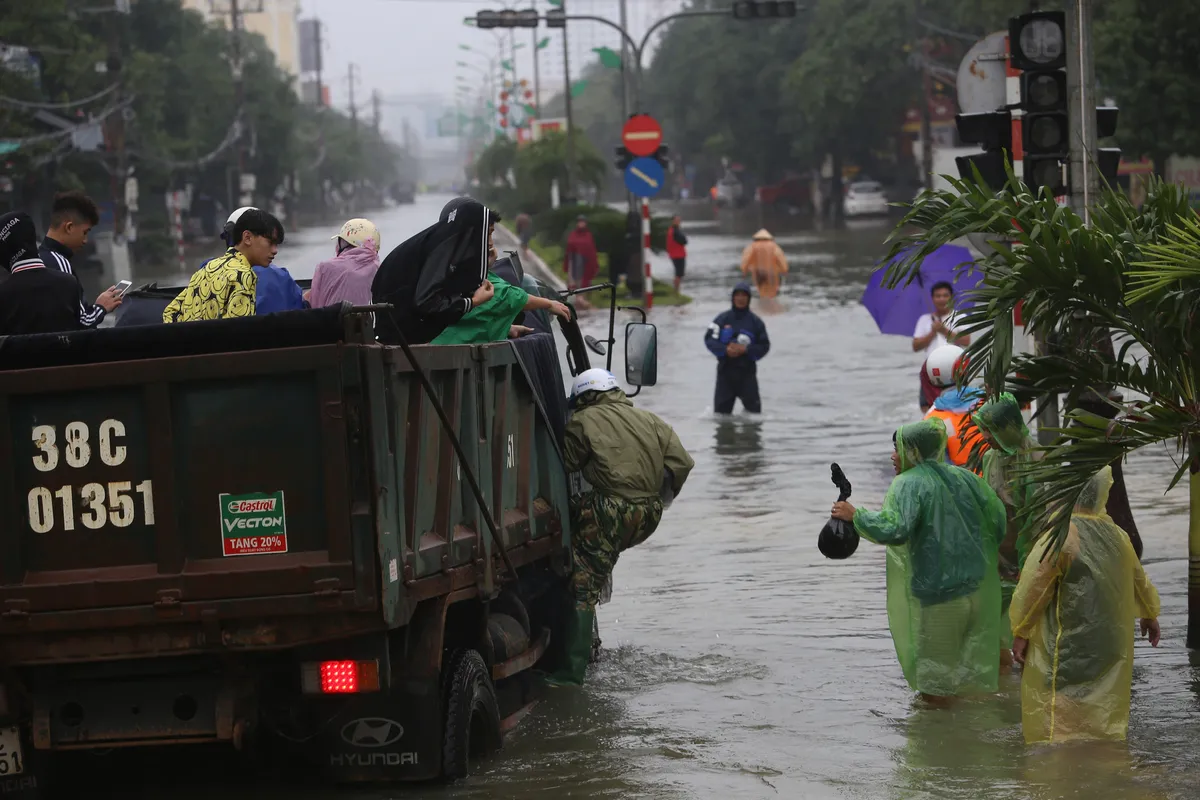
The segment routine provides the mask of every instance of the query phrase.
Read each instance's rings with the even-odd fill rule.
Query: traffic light
[[[732,10],[733,18],[741,20],[791,18],[796,16],[797,4],[789,0],[739,0],[733,3]]]
[[[671,163],[669,157],[669,147],[665,144],[661,144],[652,155],[652,156],[663,168],[665,172],[670,172],[671,168]]]
[[[961,113],[956,115],[955,120],[959,136],[963,143],[979,145],[984,149],[983,153],[956,157],[956,165],[962,179],[970,181],[973,177],[973,166],[978,168],[985,184],[994,191],[1000,191],[1007,183],[1006,165],[1010,162],[1012,143],[1012,117],[1008,110],[998,110],[993,112]]]
[[[1116,186],[1118,169],[1121,157],[1121,149],[1117,147],[1098,147],[1096,161],[1102,180],[1111,185]],[[1097,107],[1097,139],[1110,138],[1115,135],[1118,115],[1118,108],[1114,106]]]
[[[618,171],[624,172],[634,157],[624,146],[618,146],[614,148],[616,159],[615,157],[614,164]]]
[[[514,9],[492,10],[483,10],[476,13],[475,20],[476,27],[482,29],[507,28],[537,28],[539,23],[539,15],[535,8],[519,10]]]
[[[1067,190],[1062,167],[1068,161],[1070,146],[1070,133],[1066,68],[1066,17],[1063,11],[1033,12],[1009,20],[1010,65],[1015,69],[1021,70],[1020,81],[1021,92],[1024,180],[1034,194],[1038,194],[1046,187],[1055,195],[1065,194]]]

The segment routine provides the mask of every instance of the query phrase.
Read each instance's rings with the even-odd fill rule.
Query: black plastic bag
[[[819,533],[818,548],[827,558],[839,560],[849,558],[858,548],[860,537],[852,523],[831,517]],[[832,481],[840,490],[838,502],[846,501],[853,491],[850,483],[837,463],[833,463],[831,467]]]

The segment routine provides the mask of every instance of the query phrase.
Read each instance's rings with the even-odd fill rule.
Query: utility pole
[[[532,105],[535,110],[535,118],[540,118],[540,86],[539,63],[538,34],[538,29],[534,27],[531,31],[532,40],[533,80],[534,89],[533,101]],[[536,2],[531,4],[536,10]]]
[[[357,137],[357,126],[358,122],[357,111],[355,96],[355,89],[357,65],[350,62],[348,75],[349,101],[349,108],[353,131]]]
[[[563,43],[563,63],[565,83],[565,109],[567,120],[566,160],[565,168],[567,183],[562,199],[564,205],[573,203],[575,198],[574,168],[575,156],[573,115],[572,110],[572,88],[569,65],[569,56],[568,27],[565,21],[562,29]],[[566,14],[566,2],[562,3],[561,9]]]
[[[931,49],[929,39],[925,38],[922,42],[922,51],[925,60],[922,64],[922,96],[921,121],[922,153],[922,182],[925,189],[932,190],[933,186],[933,152],[931,106],[933,91],[932,78],[929,68],[930,53]]]
[[[1099,198],[1099,176],[1096,162],[1097,144],[1096,117],[1094,93],[1095,77],[1091,38],[1093,0],[1069,0],[1066,4],[1066,38],[1069,129],[1072,133],[1069,144],[1068,184],[1070,188],[1069,205],[1080,214],[1086,225],[1090,222],[1090,206]]]
[[[242,113],[244,106],[244,92],[243,65],[241,41],[241,31],[242,17],[238,0],[230,0],[231,33],[232,39],[232,68],[235,87],[235,113]],[[237,158],[235,182],[236,191],[241,194],[240,201],[241,205],[248,205],[252,203],[252,192],[243,192],[242,182],[245,171],[245,152],[244,141],[240,131],[236,146]]]
[[[315,51],[316,69],[315,73],[316,89],[316,104],[318,108],[322,108],[324,104],[323,82],[322,75],[323,62],[322,43],[322,21],[318,18],[314,20],[315,42]]]
[[[628,97],[629,75],[629,60],[630,50],[624,36],[622,36],[621,49],[621,81],[622,115],[623,122],[629,118],[630,112]],[[620,28],[624,31],[628,31],[627,0],[620,0],[619,7]]]
[[[380,133],[381,121],[381,96],[377,89],[372,91],[372,103],[373,113],[372,120],[373,128],[376,134]]]
[[[126,181],[128,171],[124,113],[118,112],[110,116],[111,122],[112,142],[116,155],[116,166],[112,176],[111,184],[114,216],[113,224],[114,242],[123,241],[126,230]],[[122,58],[121,15],[114,15],[111,22],[110,48],[108,58],[108,67],[114,75],[116,85],[114,103],[119,106],[123,98],[123,62]]]

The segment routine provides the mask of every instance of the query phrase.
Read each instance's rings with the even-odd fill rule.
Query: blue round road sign
[[[665,181],[665,171],[661,164],[652,157],[641,157],[630,162],[624,171],[624,182],[627,189],[637,197],[654,197],[662,188]]]

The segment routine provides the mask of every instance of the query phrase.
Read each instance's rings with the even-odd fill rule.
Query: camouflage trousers
[[[622,551],[645,541],[657,528],[663,512],[662,499],[652,498],[642,501],[633,501],[593,491],[571,498],[571,514],[573,533],[572,552],[574,564],[572,583],[576,610],[594,609],[598,603],[602,590]]]

